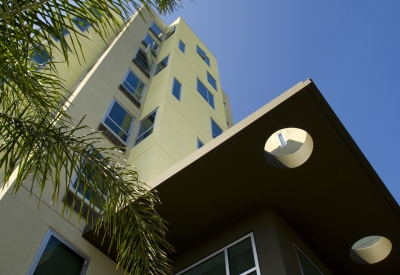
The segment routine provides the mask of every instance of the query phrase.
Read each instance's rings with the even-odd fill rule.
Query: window
[[[150,27],[150,31],[160,39],[162,38],[163,33],[157,25],[153,22],[151,26]]]
[[[166,40],[171,36],[174,34],[176,27],[176,26],[173,27],[169,30],[171,31],[168,31],[166,35],[166,39],[164,40]]]
[[[142,120],[140,124],[138,134],[135,143],[136,146],[138,144],[150,135],[153,131],[156,115],[157,110],[155,110],[155,111]]]
[[[64,274],[73,275],[82,275],[86,273],[87,267],[90,260],[82,254],[64,240],[57,234],[51,230],[48,230],[42,243],[26,275]]]
[[[260,273],[253,234],[252,233],[229,245],[218,251],[206,258],[177,274],[178,275],[204,275],[208,274],[219,275],[223,275],[227,274],[232,275],[260,275]]]
[[[51,36],[56,42],[60,41],[60,38],[63,37],[64,37],[69,34],[69,33],[65,27],[62,27],[62,33],[55,35],[51,34]]]
[[[98,10],[97,8],[93,7],[89,7],[89,10],[92,15],[97,18],[101,18],[102,16],[102,15]]]
[[[208,90],[204,85],[198,78],[197,81],[197,90],[201,95],[209,104],[211,107],[215,109],[214,103],[214,99],[213,94],[208,91]]]
[[[164,58],[161,62],[158,63],[156,68],[155,75],[156,75],[165,68],[168,64],[169,54],[168,56]]]
[[[38,45],[36,49],[33,49],[33,50],[30,55],[31,59],[39,65],[44,65],[51,60],[51,56],[48,54],[46,50],[39,45]]]
[[[182,86],[180,82],[175,79],[177,78],[174,78],[172,90],[172,94],[180,101],[181,94],[181,90]]]
[[[210,60],[207,56],[205,52],[198,46],[196,46],[197,48],[197,52],[199,55],[205,62],[209,67],[210,65]]]
[[[149,44],[150,46],[150,47],[152,51],[155,55],[157,54],[157,50],[159,46],[149,35],[150,34],[146,34],[146,36],[143,40],[142,43],[147,47]]]
[[[146,75],[148,78],[152,66],[148,64],[146,53],[144,53],[140,48],[139,50],[133,60],[133,61]]]
[[[104,205],[104,203],[107,199],[109,192],[104,184],[104,180],[99,174],[94,171],[92,162],[84,160],[81,165],[81,173],[91,182],[95,182],[96,190],[94,191],[88,188],[84,190],[84,179],[80,178],[77,176],[70,185],[70,189],[74,192],[77,191],[77,195],[81,198],[89,205],[89,200],[93,197],[92,203],[96,210],[97,211],[101,210],[101,205]],[[103,157],[99,153],[98,156]]]
[[[178,45],[179,49],[183,52],[181,53],[185,53],[185,45],[180,39],[179,42],[179,47]]]
[[[78,17],[74,17],[76,18],[72,19],[72,22],[83,32],[87,31],[90,27],[90,24],[86,21]]]
[[[140,102],[142,97],[145,86],[141,80],[134,74],[133,74],[131,70],[129,70],[126,74],[122,83],[123,88],[129,92],[136,100]]]
[[[216,138],[218,136],[223,133],[223,131],[213,119],[211,117],[211,126],[212,138]]]
[[[106,125],[125,143],[127,142],[129,137],[134,119],[118,102],[114,100],[111,105],[111,107],[108,112],[104,120],[104,124]]]
[[[280,147],[285,147],[283,146],[287,145],[286,139],[285,138],[282,132],[281,132],[277,134],[278,142],[279,140]]]
[[[324,275],[308,257],[295,245],[296,254],[300,265],[301,270],[303,275]]]
[[[217,85],[216,81],[211,75],[211,73],[210,75],[208,71],[207,73],[207,78],[208,82],[212,85],[215,90],[217,91]]]
[[[203,148],[204,143],[198,138],[197,139],[197,149],[201,148],[202,146]]]

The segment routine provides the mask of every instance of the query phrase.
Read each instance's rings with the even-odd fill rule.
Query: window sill
[[[121,148],[118,148],[124,153],[126,150],[126,145],[110,130],[102,123],[100,123],[99,127],[98,125],[98,130],[111,142],[115,145]]]

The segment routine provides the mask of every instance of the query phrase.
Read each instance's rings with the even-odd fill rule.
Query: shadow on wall
[[[301,147],[304,143],[303,143],[289,139],[288,141],[287,139],[287,143],[285,146],[281,147],[279,146],[269,153],[270,154],[276,156],[283,156],[292,154],[300,149]]]

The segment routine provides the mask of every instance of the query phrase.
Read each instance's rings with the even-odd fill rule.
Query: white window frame
[[[298,246],[293,242],[293,243],[295,250],[296,257],[300,268],[301,274],[304,275],[303,269],[302,268],[301,263],[299,259],[297,251],[303,255],[317,270],[322,274],[320,275],[325,275],[325,273],[320,270],[315,264]]]
[[[201,80],[197,77],[196,89],[197,91],[203,99],[207,102],[209,106],[215,110],[215,100],[213,93],[205,86]],[[200,82],[202,86],[204,86],[207,92],[207,99],[203,97],[204,96],[200,93],[198,88],[199,84]],[[213,105],[211,105],[210,101],[210,97],[212,97],[212,101]]]
[[[278,143],[281,148],[287,145],[287,140],[283,132],[280,132],[276,134],[276,137],[278,141]],[[279,137],[279,135],[281,135],[285,142],[285,143],[283,146]]]
[[[211,258],[221,253],[222,252],[224,252],[225,260],[226,271],[226,275],[230,275],[229,267],[228,250],[231,247],[249,237],[250,237],[252,246],[255,264],[255,267],[246,271],[239,275],[245,275],[250,273],[256,271],[257,275],[261,275],[258,260],[257,252],[253,232],[252,232],[248,234],[230,244],[215,252],[199,261],[183,270],[175,274],[176,275],[180,275],[190,270]]]
[[[154,133],[154,127],[156,123],[157,119],[158,107],[156,109],[150,112],[149,113],[148,115],[141,120],[140,121],[136,136],[135,138],[134,145],[135,147],[137,144],[137,139],[146,133],[152,128]],[[155,113],[155,117],[154,121],[153,126],[139,136],[139,133],[142,122],[146,119],[151,115],[153,115],[151,114]]]
[[[102,121],[102,124],[110,130],[122,143],[126,145],[128,144],[131,137],[131,134],[133,129],[133,125],[136,119],[135,118],[131,113],[127,111],[123,104],[122,104],[114,98],[109,106],[107,111]],[[115,103],[116,101],[128,114],[132,116],[132,121],[130,126],[129,131],[127,134],[127,140],[126,142],[121,139],[105,122],[105,120],[108,116],[112,108],[112,107]],[[116,125],[118,125],[113,119],[109,117]]]
[[[27,275],[33,275],[35,271],[45,249],[51,237],[52,236],[53,236],[80,256],[85,259],[85,261],[80,275],[82,275],[86,274],[90,260],[90,258],[70,244],[69,242],[50,228],[49,228],[40,246],[28,270]]]
[[[124,86],[124,83],[130,71],[134,76],[136,76],[138,79],[144,86],[141,97],[140,98],[139,102],[141,102],[143,98],[146,91],[147,86],[133,71],[129,68],[126,73],[124,77],[121,82],[121,85]],[[130,85],[134,91],[138,94],[135,88],[133,88],[129,83],[129,87]],[[131,95],[135,97],[136,101],[137,99],[133,94]],[[130,91],[125,87],[128,91],[130,94]]]
[[[69,190],[70,190],[75,193],[76,191],[77,196],[81,199],[89,206],[90,206],[90,204],[89,200],[84,197],[84,194],[79,193],[79,191],[74,188],[73,184],[77,179],[77,175],[75,172],[75,174],[72,179],[72,180],[69,185]],[[108,194],[105,194],[103,193],[97,188],[98,189],[94,191],[97,192],[99,194],[106,200],[108,199]],[[97,208],[93,203],[93,210],[94,210],[98,213],[100,213],[101,212],[99,208]],[[83,164],[82,162],[81,165]]]

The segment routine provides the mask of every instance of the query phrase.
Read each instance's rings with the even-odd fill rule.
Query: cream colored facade
[[[145,12],[145,22],[135,14],[128,25],[117,36],[110,36],[106,43],[89,28],[89,32],[85,32],[91,39],[81,41],[86,63],[82,58],[71,57],[69,68],[63,62],[57,65],[58,72],[66,81],[66,85],[71,91],[68,104],[69,112],[76,120],[86,116],[84,123],[93,128],[98,128],[102,124],[113,101],[117,101],[134,119],[125,146],[127,150],[119,155],[138,168],[142,180],[147,182],[190,154],[197,150],[197,140],[207,143],[212,140],[211,119],[215,121],[224,132],[233,123],[228,100],[221,87],[216,59],[181,17],[168,27],[158,16],[151,17]],[[5,191],[0,195],[0,264],[0,274],[26,274],[31,266],[40,247],[49,229],[61,236],[63,240],[89,259],[86,275],[99,275],[124,274],[122,269],[115,270],[115,263],[89,243],[81,236],[86,223],[82,222],[76,227],[77,216],[73,212],[71,218],[61,216],[62,203],[56,204],[51,201],[51,182],[48,183],[38,208],[39,191],[34,189],[30,198],[29,185],[21,188],[16,197]],[[149,78],[132,61],[139,49],[146,50],[142,43],[147,33],[160,45]],[[146,86],[138,108],[119,88],[128,70],[132,71]],[[157,109],[153,133],[135,147],[135,141],[141,120]],[[215,109],[197,92],[197,77],[214,96]],[[172,95],[172,82],[175,77],[182,85],[180,101]],[[149,29],[153,21],[164,34],[160,43]],[[156,64],[169,55],[168,65],[155,76]],[[210,60],[209,67],[196,51],[197,44],[205,52]],[[213,76],[217,84],[217,91],[207,82],[207,71]],[[176,26],[174,34],[164,41],[166,33]],[[53,50],[53,61],[61,61],[62,57]],[[104,138],[105,146],[115,146],[116,143]],[[185,45],[185,54],[178,47],[180,39]],[[69,182],[61,188],[61,194],[67,192]]]

